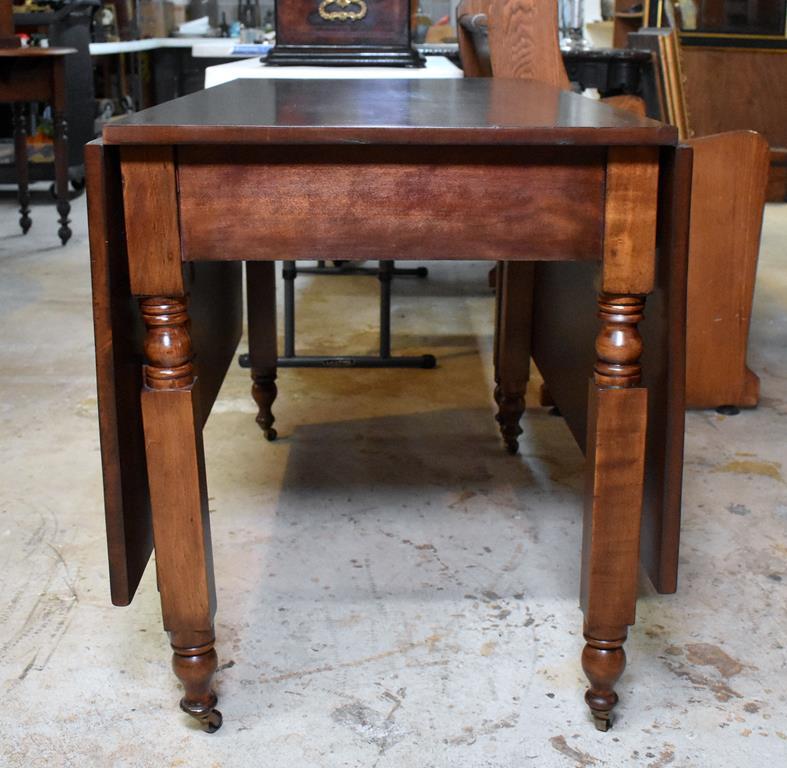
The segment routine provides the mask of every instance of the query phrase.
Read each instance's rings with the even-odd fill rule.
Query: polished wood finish
[[[647,311],[638,326],[645,343],[642,355],[642,384],[648,388],[648,422],[645,483],[640,561],[658,592],[673,593],[677,587],[683,450],[686,311],[686,282],[691,172],[691,150],[683,148],[662,157],[659,196],[661,204],[658,231],[659,235],[654,290],[647,298]],[[601,265],[589,263],[537,263],[535,269],[532,356],[547,384],[552,404],[557,407],[582,450],[587,444],[588,376],[598,362],[594,350],[598,328],[592,323],[577,322],[577,317],[586,317],[599,309],[596,287],[601,281]]]
[[[518,451],[518,437],[522,432],[520,421],[525,409],[525,396],[530,370],[530,339],[533,293],[533,262],[500,262],[495,268],[496,290],[496,310],[494,359],[495,383],[494,397],[498,407],[497,419],[503,440],[509,453],[514,454]]]
[[[277,374],[277,357],[276,303],[275,262],[256,262],[248,261],[246,265],[249,353],[252,383],[252,395],[258,407],[257,421],[267,440],[276,440],[277,432],[273,425],[275,421],[272,411],[272,407],[278,393],[276,382]]]
[[[219,728],[221,717],[215,710],[216,697],[209,685],[217,665],[213,642],[213,619],[216,607],[201,421],[198,411],[197,382],[195,378],[186,299],[174,297],[155,297],[140,300],[141,312],[147,330],[144,346],[146,361],[141,401],[156,556],[156,568],[164,628],[170,633],[173,647],[173,668],[184,686],[181,708],[194,717],[209,731]]]
[[[261,259],[276,259],[286,254],[289,259],[341,259],[362,240],[368,260],[474,259],[591,259],[600,247],[599,221],[603,208],[604,174],[603,151],[544,148],[524,154],[519,148],[475,148],[471,153],[463,148],[442,152],[438,161],[424,148],[399,148],[394,152],[370,148],[225,149],[201,148],[181,149],[178,179],[183,255],[188,260],[244,259],[252,251]],[[232,226],[222,213],[231,205],[241,217],[260,217],[266,221],[266,236],[261,244],[254,228]],[[332,180],[331,187],[315,188],[312,179],[315,165]],[[350,218],[353,229],[336,227],[337,216]],[[423,199],[428,199],[432,208],[424,208]],[[142,201],[133,201],[137,212]],[[264,173],[266,184],[258,183]]]
[[[119,150],[93,141],[85,147],[93,297],[93,309],[98,385],[99,426],[104,483],[104,495],[112,602],[117,605],[130,604],[152,551],[153,539],[141,407],[143,345],[145,330],[137,300],[131,292]],[[199,375],[200,414],[205,421],[233,357],[242,329],[241,265],[225,263],[213,264],[191,264],[184,274],[184,292],[190,294],[190,334],[195,352],[194,364]]]
[[[762,136],[753,132],[732,132],[693,140],[694,159],[692,209],[688,285],[697,287],[691,292],[687,310],[687,403],[690,408],[705,408],[732,405],[754,407],[759,402],[759,378],[747,367],[746,356],[769,164],[768,144]]]
[[[657,146],[675,142],[674,128],[600,105],[573,93],[563,92],[538,82],[500,78],[488,83],[479,78],[440,80],[339,80],[241,79],[210,90],[209,101],[195,93],[109,123],[103,133],[108,143],[176,146],[209,144],[258,145],[314,144],[321,146],[347,144],[446,146],[512,145],[583,146]]]
[[[14,118],[15,164],[17,173],[18,197],[20,208],[20,226],[26,235],[32,223],[29,213],[29,202],[26,136],[26,116],[27,104],[32,101],[46,101],[51,105],[54,131],[53,141],[55,174],[55,194],[59,223],[58,236],[64,246],[71,236],[69,224],[70,204],[68,198],[68,128],[65,117],[66,86],[64,75],[64,57],[77,52],[71,48],[32,48],[4,47],[0,42],[0,102],[12,103]],[[0,25],[0,39],[2,39],[2,29]]]
[[[125,192],[123,200],[126,224],[126,237],[129,248],[141,256],[130,262],[130,279],[132,293],[145,295],[183,296],[184,292],[183,270],[181,259],[178,217],[178,201],[172,149],[168,147],[127,147],[121,151],[123,183]],[[205,192],[211,195],[216,190],[210,189]]]
[[[602,288],[609,293],[619,293],[628,290],[635,293],[646,294],[652,290],[654,275],[659,158],[656,148],[616,148],[609,149],[606,179],[606,199],[604,219],[603,277]]]
[[[138,306],[130,291],[124,232],[123,197],[117,148],[104,148],[99,142],[91,142],[85,149],[95,346],[96,353],[99,429],[103,470],[104,498],[112,602],[116,605],[128,605],[132,600],[153,548],[152,526],[140,401],[142,378],[141,360],[144,331]]]
[[[413,46],[411,38],[411,0],[388,0],[382,3],[371,0],[276,0],[275,5],[275,21],[276,43],[265,59],[268,65],[364,66],[423,66],[423,58]]]
[[[232,84],[176,102],[169,111],[152,110],[106,127],[115,142],[104,162],[121,164],[125,219],[157,217],[157,222],[125,232],[128,268],[145,327],[145,381],[141,394],[147,473],[164,618],[175,654],[174,669],[186,688],[181,706],[210,730],[219,724],[211,682],[216,666],[212,621],[214,606],[201,429],[211,405],[199,394],[205,380],[221,380],[229,355],[209,364],[198,342],[200,297],[191,282],[203,267],[237,271],[239,255],[251,260],[248,286],[271,289],[272,259],[292,256],[284,248],[299,247],[291,228],[318,228],[323,242],[348,245],[344,258],[368,259],[371,237],[392,237],[397,248],[410,245],[397,234],[394,219],[377,226],[362,219],[367,210],[383,218],[398,210],[401,229],[443,218],[465,238],[474,237],[455,212],[473,215],[464,197],[476,187],[497,192],[498,211],[483,209],[498,225],[473,220],[487,242],[476,236],[476,257],[502,261],[497,371],[520,392],[527,375],[531,294],[534,307],[533,354],[581,446],[588,448],[588,506],[583,591],[587,644],[582,660],[590,682],[588,702],[598,724],[607,726],[615,702],[614,681],[620,671],[626,627],[633,621],[632,574],[644,492],[649,535],[658,538],[677,510],[666,510],[667,475],[680,477],[681,419],[670,412],[683,391],[679,373],[686,291],[679,285],[685,242],[671,206],[691,177],[679,173],[675,131],[546,86],[520,81],[480,80],[445,90],[443,84],[426,81],[415,90],[407,81],[376,83],[374,90],[388,89],[391,102],[378,113],[362,105],[367,83],[357,83],[355,100],[346,82],[315,90],[309,82],[290,81],[284,92],[260,83]],[[551,199],[567,192],[563,173],[584,190],[589,172],[599,194],[593,235],[558,216],[547,233],[534,219],[557,206],[497,181],[498,177],[541,183],[541,196]],[[275,374],[275,318],[272,294],[250,314],[250,333],[266,336],[266,344],[254,344],[253,380]],[[225,202],[240,191],[257,207],[224,204],[220,223],[225,250],[199,244],[212,234],[198,223],[214,215],[209,196]],[[518,228],[519,249],[508,231],[521,218],[532,221],[533,230],[565,244],[561,260],[526,263],[552,251]],[[218,312],[209,325],[225,356],[236,337],[234,319]],[[347,203],[349,168],[356,181],[356,209],[338,205],[341,214],[328,217],[320,209],[334,192]],[[455,256],[465,253],[459,239],[424,237],[420,257],[445,258],[445,242],[455,243]],[[211,110],[242,93],[255,95],[244,120]],[[626,205],[646,206],[645,223],[623,237]],[[274,225],[271,245],[233,232]],[[250,186],[262,167],[275,169],[265,196]],[[172,142],[177,114],[186,116],[182,140]],[[91,217],[97,243],[105,235],[107,221]],[[571,328],[565,336],[541,331],[552,322]],[[271,429],[265,400],[261,397],[261,427]],[[429,177],[451,183],[454,194],[446,195]],[[647,457],[649,475],[655,455],[657,480],[642,477]],[[376,196],[376,184],[383,188],[390,212]],[[643,319],[644,293],[655,289]],[[174,207],[157,213],[150,200]],[[560,181],[550,187],[544,166]],[[579,385],[585,401],[570,399]],[[445,111],[443,119],[431,111],[435,103]],[[276,98],[287,92],[280,116]],[[501,337],[518,339],[503,350]],[[662,564],[661,552],[646,555]],[[486,204],[475,194],[471,206]]]
[[[583,532],[580,601],[584,616],[584,635],[586,643],[582,653],[582,666],[590,684],[585,697],[598,729],[605,731],[610,727],[612,710],[619,700],[614,687],[625,667],[625,652],[623,648],[628,626],[635,622],[642,497],[647,421],[647,390],[634,386],[637,376],[620,376],[617,385],[610,384],[608,374],[597,374],[588,387],[587,470]],[[626,344],[618,349],[620,359],[625,357],[628,366],[636,366],[640,346]]]

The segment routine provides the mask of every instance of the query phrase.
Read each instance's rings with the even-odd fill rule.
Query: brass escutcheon
[[[367,5],[365,0],[321,0],[318,10],[320,17],[328,21],[358,21],[364,18],[367,13]],[[343,10],[327,10],[331,6],[336,6]],[[350,6],[357,6],[358,10],[349,10]]]

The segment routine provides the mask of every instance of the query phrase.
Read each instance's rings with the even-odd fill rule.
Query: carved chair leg
[[[598,729],[605,731],[611,726],[611,713],[619,699],[613,687],[624,671],[626,659],[623,647],[628,627],[635,621],[647,414],[647,389],[640,388],[642,340],[637,329],[644,307],[644,297],[601,294],[599,298],[599,317],[604,321],[596,342],[597,360],[589,387],[587,462],[587,480],[583,529],[581,603],[585,618],[584,633],[586,644],[582,654],[582,666],[590,685],[585,697]]]
[[[533,264],[526,262],[501,262],[496,265],[495,387],[494,398],[499,408],[496,417],[507,451],[514,455],[518,450],[518,438],[522,431],[520,422],[525,409],[525,393],[529,376],[531,335],[533,277]]]
[[[275,262],[246,262],[249,350],[252,384],[252,395],[258,407],[257,421],[267,440],[276,440],[277,432],[273,427],[275,419],[272,412],[272,407],[278,392],[276,383],[277,367]]]
[[[144,381],[141,400],[158,582],[164,627],[169,632],[174,654],[172,667],[186,689],[180,707],[198,720],[206,731],[213,732],[221,725],[221,715],[215,711],[216,697],[211,688],[211,680],[217,668],[213,624],[216,605],[202,437],[202,420],[198,412],[198,381],[194,374],[186,297],[152,297],[140,300],[142,317],[146,327]]]

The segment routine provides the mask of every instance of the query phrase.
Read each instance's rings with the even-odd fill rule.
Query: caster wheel
[[[740,413],[740,409],[733,405],[723,405],[716,408],[716,412],[722,415],[730,416],[734,416]]]
[[[207,733],[214,733],[219,730],[223,722],[223,718],[221,713],[219,710],[213,709],[201,722],[203,731]]]
[[[612,726],[612,722],[609,713],[599,714],[593,713],[594,724],[596,729],[601,732],[608,732]]]
[[[436,367],[436,358],[432,355],[425,355],[423,361],[421,368],[426,369],[432,369]]]
[[[417,277],[424,278],[428,276],[428,268],[424,267],[418,267],[416,270],[416,275]]]
[[[518,454],[519,446],[518,441],[510,441],[506,443],[506,450],[508,454],[513,456]]]
[[[70,182],[72,188],[75,192],[80,193],[84,191],[85,187],[85,183],[86,183],[84,178],[80,179],[71,179]]]
[[[271,428],[264,431],[264,435],[266,439],[270,442],[276,441],[278,434],[275,428]]]

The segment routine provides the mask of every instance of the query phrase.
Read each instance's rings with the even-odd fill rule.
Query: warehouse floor
[[[0,677],[2,688],[0,766],[107,766],[483,768],[627,766],[736,768],[787,764],[787,205],[768,206],[749,361],[762,380],[762,405],[732,418],[702,411],[688,415],[680,592],[659,597],[643,579],[637,625],[631,630],[617,722],[607,735],[593,730],[583,699],[581,617],[577,604],[583,459],[562,421],[535,407],[525,418],[521,456],[509,458],[499,445],[491,396],[492,301],[483,264],[434,265],[428,280],[395,281],[394,348],[434,352],[440,363],[434,371],[283,370],[276,409],[280,441],[268,444],[255,424],[246,371],[233,366],[205,432],[218,599],[218,690],[225,726],[209,737],[176,708],[180,689],[171,671],[152,566],[130,608],[110,606],[103,526],[84,196],[73,202],[74,239],[64,249],[57,244],[55,214],[42,187],[34,197],[33,230],[23,239],[16,226],[16,204],[10,192],[0,192]],[[377,283],[373,278],[303,278],[299,278],[299,351],[371,351],[375,345]]]

